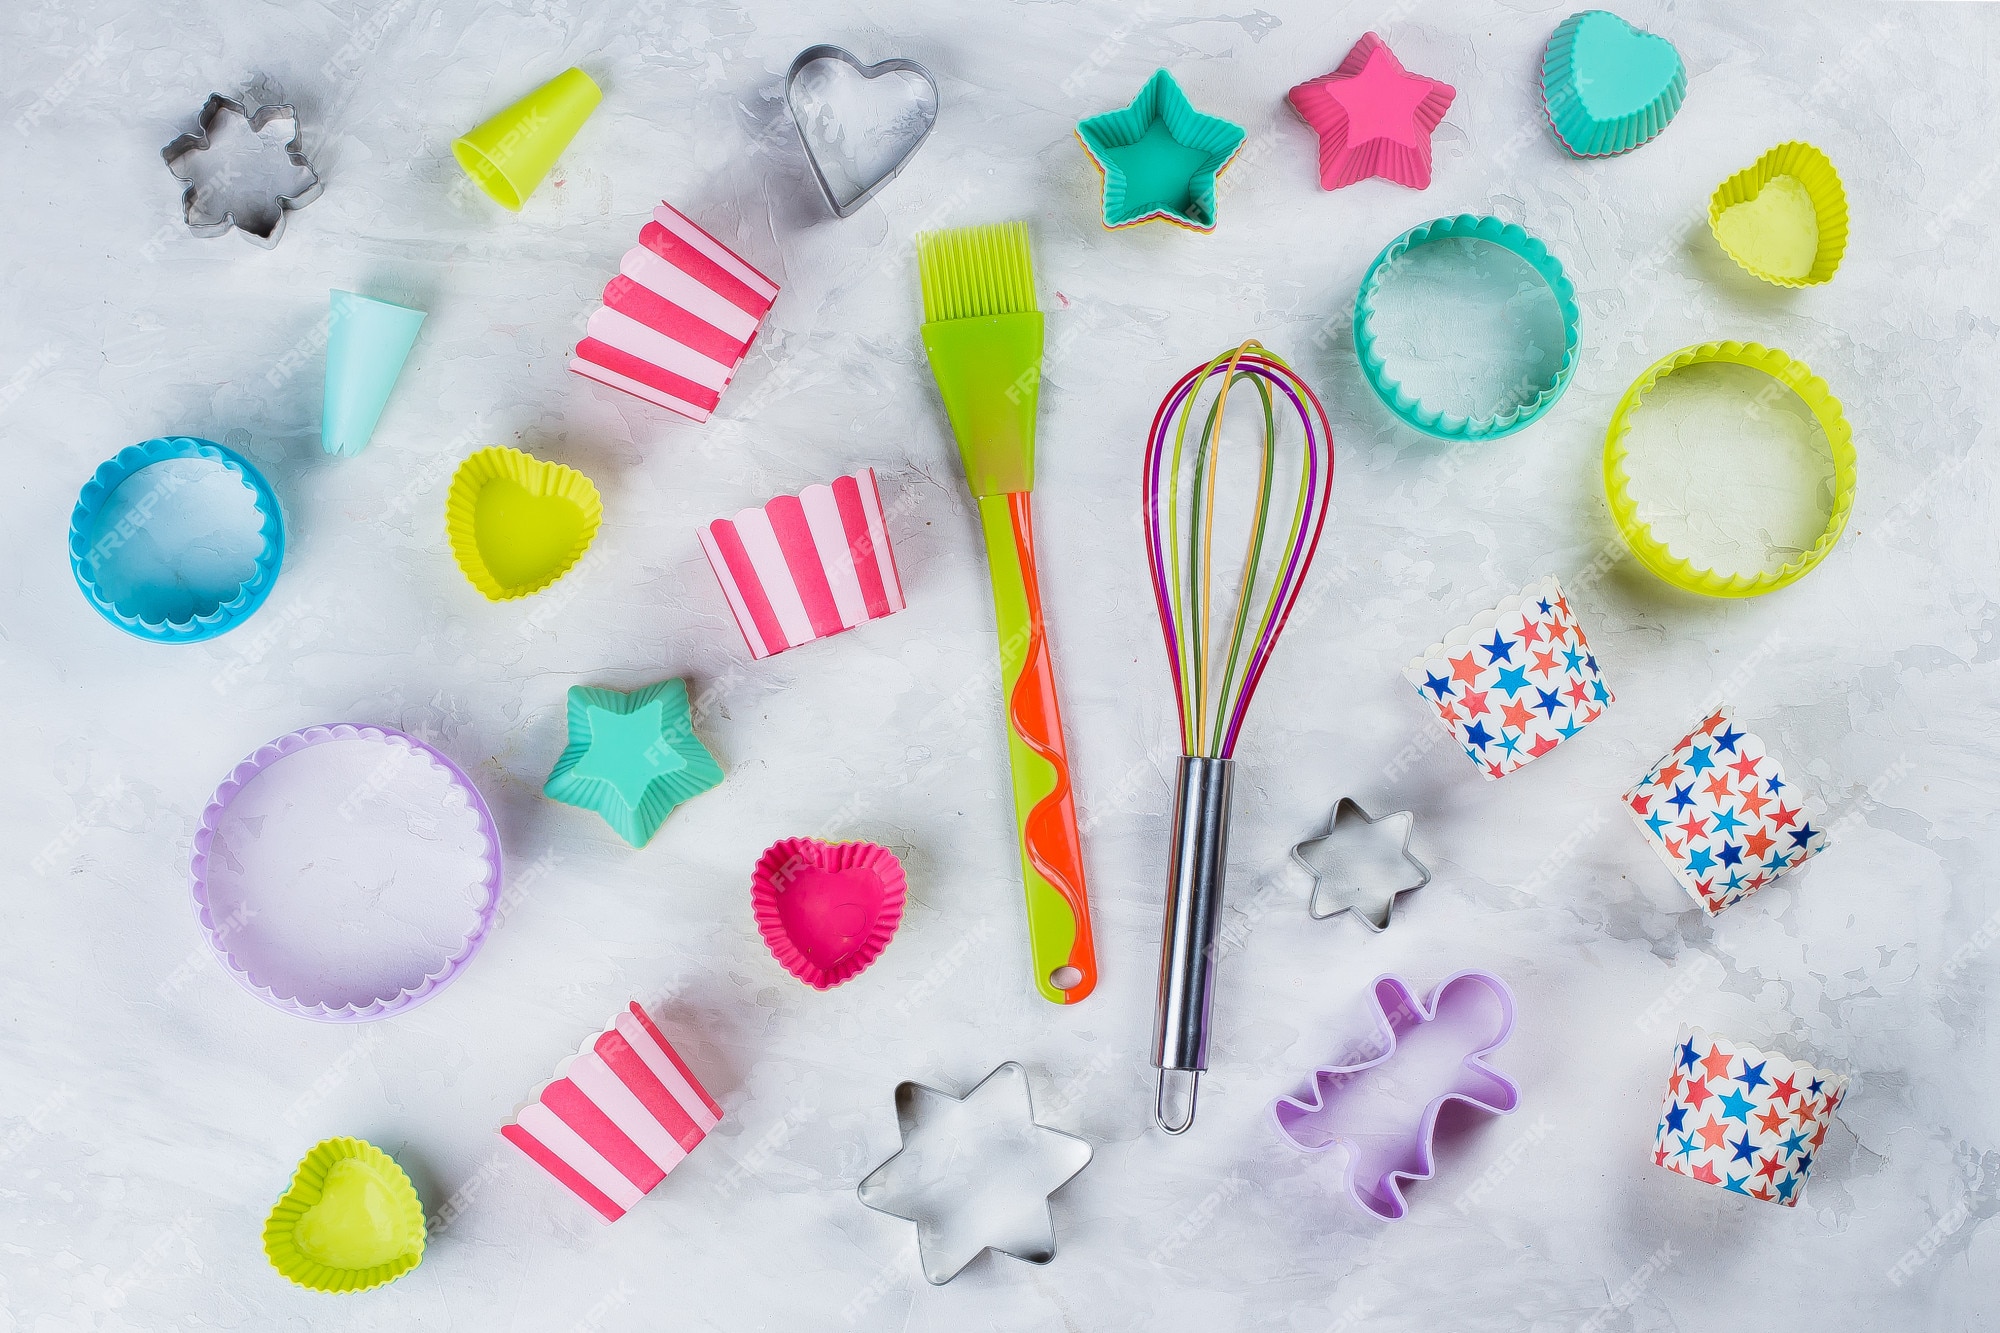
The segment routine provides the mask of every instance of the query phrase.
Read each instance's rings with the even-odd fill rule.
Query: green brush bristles
[[[917,242],[925,322],[1030,312],[1036,310],[1030,245],[1026,222],[1014,222],[949,230],[919,235]]]

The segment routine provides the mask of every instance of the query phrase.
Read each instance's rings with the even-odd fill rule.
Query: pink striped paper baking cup
[[[663,202],[640,233],[640,243],[624,254],[618,275],[605,286],[602,306],[591,315],[569,366],[573,371],[701,422],[707,420],[754,340],[760,322],[779,292],[777,285],[680,212]]]
[[[634,1002],[603,1031],[589,1038],[500,1132],[609,1223],[617,1220],[658,1184],[719,1121],[722,1113],[638,1002]]]
[[[760,659],[899,611],[905,606],[874,472],[865,468],[854,474],[713,522],[699,531],[701,542],[753,657]]]

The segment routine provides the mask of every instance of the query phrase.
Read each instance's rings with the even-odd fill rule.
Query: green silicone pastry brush
[[[1002,683],[1035,985],[1046,1000],[1075,1004],[1094,990],[1097,974],[1076,813],[1034,559],[1031,504],[1044,317],[1036,307],[1027,224],[1014,222],[931,233],[917,237],[925,322],[921,332],[982,522],[998,624]]]

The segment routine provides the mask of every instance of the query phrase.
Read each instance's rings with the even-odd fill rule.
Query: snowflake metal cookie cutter
[[[290,104],[265,105],[250,113],[242,101],[211,93],[199,116],[196,130],[179,135],[162,150],[162,157],[175,178],[187,183],[182,195],[183,220],[193,236],[205,238],[221,236],[234,229],[261,248],[274,248],[282,235],[288,212],[306,206],[320,195],[324,184],[304,154],[297,113]],[[213,201],[207,197],[232,179],[228,173],[206,182],[195,182],[189,158],[211,148],[211,132],[225,114],[240,118],[252,134],[259,134],[274,121],[290,122],[293,132],[284,149],[290,164],[305,173],[306,184],[291,192],[274,194],[270,225],[263,232],[238,220],[232,210],[224,210],[218,218],[206,217],[202,206]]]

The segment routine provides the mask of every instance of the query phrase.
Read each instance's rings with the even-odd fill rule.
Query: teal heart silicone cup
[[[1493,217],[1463,214],[1453,218],[1440,218],[1410,229],[1390,243],[1371,264],[1357,292],[1354,310],[1354,342],[1364,376],[1384,405],[1404,423],[1436,438],[1458,440],[1496,439],[1521,430],[1545,414],[1563,394],[1574,372],[1580,344],[1580,314],[1574,288],[1559,262],[1541,241],[1518,226]],[[1476,418],[1455,414],[1427,405],[1391,374],[1376,331],[1377,301],[1390,265],[1405,253],[1423,245],[1446,240],[1475,240],[1498,246],[1521,258],[1541,279],[1553,294],[1563,325],[1563,357],[1553,374],[1541,383],[1528,386],[1518,401]]]
[[[87,600],[108,621],[135,636],[157,642],[190,643],[213,638],[236,626],[264,603],[278,575],[285,548],[283,515],[274,491],[258,470],[239,454],[210,440],[171,436],[131,445],[101,465],[81,490],[69,526],[69,553],[74,577]]]
[[[1633,150],[1659,134],[1677,113],[1686,93],[1686,71],[1676,48],[1666,39],[1636,28],[1608,11],[1592,10],[1572,15],[1556,28],[1544,51],[1541,76],[1544,107],[1552,127],[1563,147],[1577,157],[1611,156]]]
[[[331,291],[322,423],[322,448],[328,455],[353,456],[368,445],[427,313],[338,289]]]

